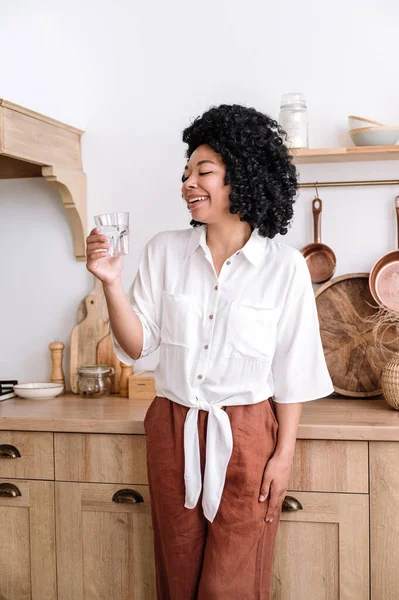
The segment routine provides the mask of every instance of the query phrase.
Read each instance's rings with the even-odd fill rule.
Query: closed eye
[[[201,176],[206,175],[213,173],[212,171],[208,172],[204,172],[198,174]],[[184,175],[183,173],[182,178],[182,182],[184,183],[189,177]]]

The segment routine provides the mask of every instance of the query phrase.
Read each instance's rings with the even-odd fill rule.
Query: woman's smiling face
[[[231,192],[231,185],[225,185],[226,167],[220,155],[213,150],[210,146],[204,144],[200,146],[193,152],[185,168],[183,179],[182,192],[183,196],[189,207],[194,220],[204,223],[212,223],[217,222],[224,218],[228,215],[232,216],[229,209],[230,205],[229,197]]]

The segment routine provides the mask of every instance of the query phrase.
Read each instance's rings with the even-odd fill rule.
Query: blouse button
[[[197,377],[198,379],[202,379],[203,376],[202,375],[198,375]]]
[[[227,261],[226,264],[229,265],[232,263],[229,261]]]
[[[208,345],[205,345],[204,348],[205,349],[207,350],[209,347]]]
[[[217,284],[214,288],[214,290],[216,290],[217,292],[218,288],[218,286]]]
[[[209,319],[213,319],[213,315],[211,315],[213,314],[209,315]]]

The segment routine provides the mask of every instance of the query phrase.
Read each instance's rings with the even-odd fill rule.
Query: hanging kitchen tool
[[[394,250],[381,257],[373,266],[370,273],[369,283],[371,293],[375,301],[383,308],[399,312],[399,250]],[[395,204],[397,223],[397,227],[398,247],[399,245],[399,194],[395,199]]]
[[[321,233],[320,235],[321,224],[322,200],[316,196],[312,202],[312,207],[314,227],[314,243],[310,244],[302,248],[301,252],[305,258],[311,277],[312,283],[322,283],[330,279],[334,273],[336,265],[336,258],[332,249],[326,245],[321,243]]]
[[[70,350],[70,382],[71,388],[74,393],[78,393],[77,380],[77,369],[83,365],[91,365],[96,364],[97,354],[97,343],[109,333],[109,325],[101,317],[99,313],[99,300],[97,295],[87,295],[85,301],[87,315],[84,320],[74,327],[71,333]]]
[[[382,394],[380,382],[381,374],[387,358],[375,345],[373,333],[374,324],[364,320],[379,311],[374,306],[369,287],[369,273],[358,273],[345,275],[335,278],[321,286],[315,294],[319,320],[322,343],[328,369],[336,392],[342,395],[352,397],[370,397]],[[399,350],[399,339],[396,332],[396,327],[388,327],[384,332],[383,340],[393,353]]]

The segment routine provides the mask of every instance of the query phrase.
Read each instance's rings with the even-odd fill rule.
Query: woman
[[[118,358],[128,365],[160,348],[160,358],[155,373],[157,395],[146,414],[147,456],[154,536],[158,600],[266,600],[270,598],[273,553],[281,509],[289,479],[302,403],[334,392],[323,354],[313,290],[305,261],[299,251],[271,239],[278,233],[285,234],[292,216],[297,186],[296,171],[282,139],[284,134],[277,122],[254,109],[236,105],[222,105],[207,111],[184,131],[183,140],[188,146],[181,193],[192,218],[189,229],[159,232],[144,246],[138,270],[127,299],[121,284],[122,258],[107,258],[107,240],[94,229],[87,240],[87,268],[102,281],[109,312],[115,350]]]

